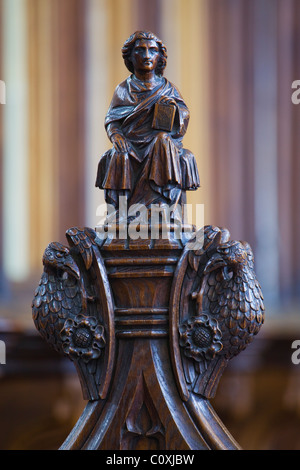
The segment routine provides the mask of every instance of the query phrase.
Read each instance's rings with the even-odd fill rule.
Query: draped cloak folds
[[[121,153],[112,148],[103,154],[99,162],[96,182],[96,186],[106,191],[111,201],[116,201],[116,195],[121,191],[134,192],[138,183],[140,188],[143,181],[149,184],[154,192],[166,196],[171,187],[177,187],[185,190],[197,189],[200,185],[196,162],[193,154],[188,150],[182,148],[182,138],[186,132],[189,120],[189,111],[176,87],[166,79],[162,78],[160,83],[154,87],[131,76],[116,88],[108,111],[105,120],[105,126],[109,139],[114,133],[122,134],[128,142],[130,149],[127,153]],[[172,98],[177,104],[174,124],[171,132],[153,129],[152,124],[155,103],[159,102],[162,97]]]

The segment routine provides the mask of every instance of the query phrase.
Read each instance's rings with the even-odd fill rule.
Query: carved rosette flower
[[[221,341],[222,334],[218,326],[217,320],[209,317],[206,313],[200,316],[190,318],[181,324],[179,328],[179,343],[181,347],[183,347],[185,355],[199,362],[204,358],[207,360],[212,360],[218,352],[222,351],[223,345]]]
[[[82,358],[84,362],[88,362],[93,359],[97,359],[101,354],[101,349],[105,347],[104,329],[102,325],[100,325],[95,317],[86,317],[80,314],[73,319],[69,318],[66,321],[60,335],[63,342],[63,351],[72,359],[77,359]]]

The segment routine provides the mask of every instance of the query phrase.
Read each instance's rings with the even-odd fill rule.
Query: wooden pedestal
[[[78,422],[60,449],[141,450],[238,449],[238,445],[230,435],[212,409],[208,400],[192,393],[187,401],[182,400],[177,386],[170,354],[170,318],[173,313],[169,306],[175,270],[183,250],[181,243],[174,240],[166,242],[158,240],[151,245],[146,241],[140,240],[126,245],[119,242],[105,243],[100,249],[113,299],[115,345],[115,353],[110,383],[105,399],[90,400]]]
[[[65,233],[70,247],[51,242],[43,254],[44,270],[33,301],[33,319],[42,336],[57,350],[67,355],[75,363],[87,406],[61,449],[135,450],[147,449],[164,450],[231,449],[239,448],[210,405],[209,399],[214,397],[221,376],[229,360],[245,349],[259,331],[264,321],[264,309],[262,293],[254,271],[253,253],[248,243],[230,240],[229,230],[212,226],[206,226],[196,232],[192,231],[190,241],[183,237],[179,238],[171,231],[168,237],[140,239],[108,237],[104,240],[91,228],[71,228]]]

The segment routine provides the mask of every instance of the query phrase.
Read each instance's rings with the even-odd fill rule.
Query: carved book
[[[154,115],[152,124],[152,128],[160,130],[164,130],[169,132],[172,130],[175,116],[176,109],[174,105],[163,104],[161,103],[156,103],[154,109]]]

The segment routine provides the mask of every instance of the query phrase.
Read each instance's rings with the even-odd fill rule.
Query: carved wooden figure
[[[245,349],[259,331],[264,319],[263,296],[255,275],[252,249],[246,242],[231,241],[228,230],[208,225],[198,230],[184,223],[181,207],[185,200],[185,191],[199,187],[199,177],[193,154],[182,146],[182,139],[188,124],[189,112],[178,90],[162,76],[166,63],[166,47],[151,33],[137,32],[125,42],[122,51],[125,63],[133,74],[116,89],[104,124],[114,147],[102,156],[99,163],[96,185],[105,190],[106,203],[113,208],[103,226],[94,230],[90,228],[69,228],[66,233],[68,246],[50,242],[43,256],[44,271],[33,301],[33,320],[41,335],[58,351],[69,357],[75,363],[87,406],[61,449],[165,450],[240,449],[238,445],[213,410],[209,401],[215,394],[219,380],[229,360]],[[153,212],[157,208],[161,211],[153,231]],[[120,197],[125,198],[127,211],[124,215]]]
[[[178,203],[186,190],[196,190],[199,186],[199,177],[194,155],[182,146],[182,140],[189,122],[189,111],[177,88],[163,76],[167,58],[166,48],[159,38],[148,32],[136,32],[125,43],[122,49],[122,53],[126,66],[132,74],[116,88],[105,121],[105,129],[114,147],[102,156],[99,163],[96,186],[105,190],[106,201],[117,207],[119,194],[126,195],[129,204],[141,203],[149,207],[152,203],[164,202],[168,204]]]

